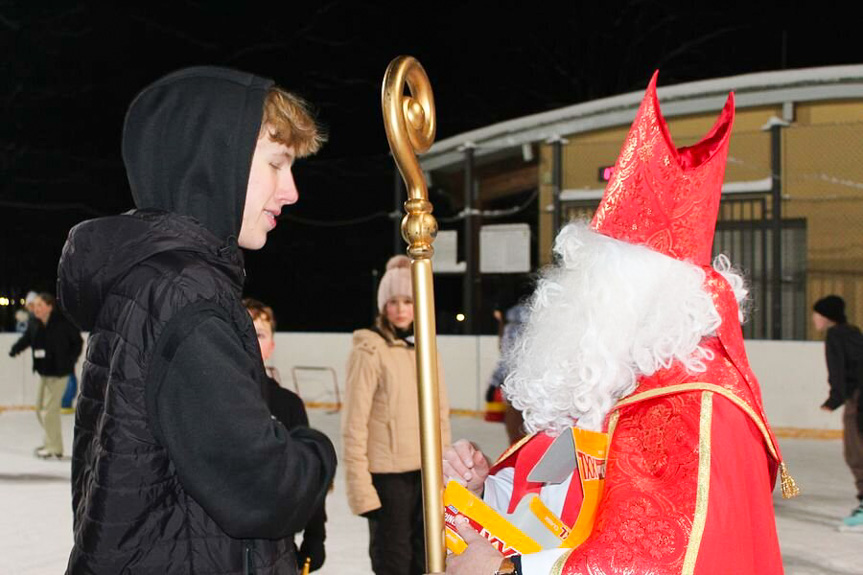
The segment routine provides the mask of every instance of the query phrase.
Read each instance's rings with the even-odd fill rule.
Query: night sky
[[[20,296],[29,289],[53,291],[57,261],[69,227],[83,220],[133,208],[120,155],[120,138],[124,112],[137,91],[163,74],[187,65],[213,64],[231,66],[267,76],[312,101],[331,138],[321,153],[294,166],[301,202],[289,210],[261,252],[247,254],[247,293],[274,305],[282,330],[347,331],[369,323],[372,305],[372,269],[381,269],[392,252],[393,223],[384,214],[392,209],[393,170],[380,114],[380,83],[389,60],[402,53],[416,56],[429,74],[436,98],[439,140],[480,126],[610,95],[643,89],[654,69],[661,69],[661,85],[760,71],[863,62],[860,22],[821,3],[805,12],[785,4],[735,9],[731,3],[642,1],[585,3],[509,2],[415,3],[305,2],[255,4],[248,2],[45,2],[0,0],[0,51],[3,55],[0,88],[0,173],[3,240],[0,246],[0,295]],[[452,215],[445,200],[436,206],[436,216]]]

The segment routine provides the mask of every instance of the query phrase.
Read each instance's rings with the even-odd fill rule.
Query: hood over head
[[[251,163],[261,125],[265,97],[273,81],[247,73],[219,67],[191,67],[169,74],[142,90],[132,103],[127,113],[123,130],[122,153],[135,205],[141,209],[158,209],[194,218],[224,243],[235,243],[240,230]]]
[[[242,251],[225,246],[208,230],[187,217],[155,210],[134,210],[123,214],[86,221],[73,227],[64,246],[58,268],[57,295],[60,306],[81,329],[89,332],[95,326],[97,317],[106,299],[116,284],[138,264],[160,253],[172,251],[191,252],[221,271],[232,281],[239,296],[244,278]]]

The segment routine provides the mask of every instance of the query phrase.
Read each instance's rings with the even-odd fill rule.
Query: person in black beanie
[[[848,517],[843,519],[840,530],[863,531],[863,407],[861,403],[860,381],[863,368],[863,335],[858,327],[847,323],[844,300],[836,295],[828,295],[814,303],[812,320],[817,331],[826,333],[825,348],[830,390],[829,397],[821,406],[821,410],[832,411],[844,405],[843,421],[844,453],[845,459],[855,478],[859,504]]]

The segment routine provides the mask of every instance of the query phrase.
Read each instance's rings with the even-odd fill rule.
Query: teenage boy
[[[316,152],[323,140],[304,103],[266,79],[224,68],[198,67],[175,72],[146,87],[131,104],[123,129],[122,155],[137,210],[80,224],[71,231],[59,267],[60,303],[90,336],[76,417],[72,475],[74,543],[66,573],[110,574],[127,573],[216,573],[295,574],[297,566],[291,537],[320,505],[335,472],[336,457],[330,440],[308,427],[289,430],[271,417],[260,391],[265,374],[252,322],[241,300],[244,275],[242,249],[261,249],[283,208],[299,198],[292,174],[293,161]]]

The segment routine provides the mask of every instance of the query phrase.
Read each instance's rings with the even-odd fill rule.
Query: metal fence
[[[819,298],[832,293],[845,297],[850,322],[863,323],[863,122],[849,123],[794,124],[780,129],[777,142],[772,142],[769,131],[744,131],[733,134],[729,152],[724,191],[714,243],[714,253],[725,253],[744,274],[750,285],[751,301],[744,333],[749,338],[771,338],[775,310],[781,315],[781,339],[815,339],[817,335],[810,325],[811,305]],[[571,189],[596,188],[595,166],[613,163],[618,150],[609,142],[574,143],[565,146],[564,155],[567,177],[563,187]],[[781,193],[781,274],[774,274],[773,235],[773,192]],[[600,200],[595,198],[567,201],[562,206],[564,219],[591,218]],[[677,145],[691,145],[697,138],[676,135]],[[781,303],[774,307],[775,293]],[[774,291],[776,277],[780,288]]]

